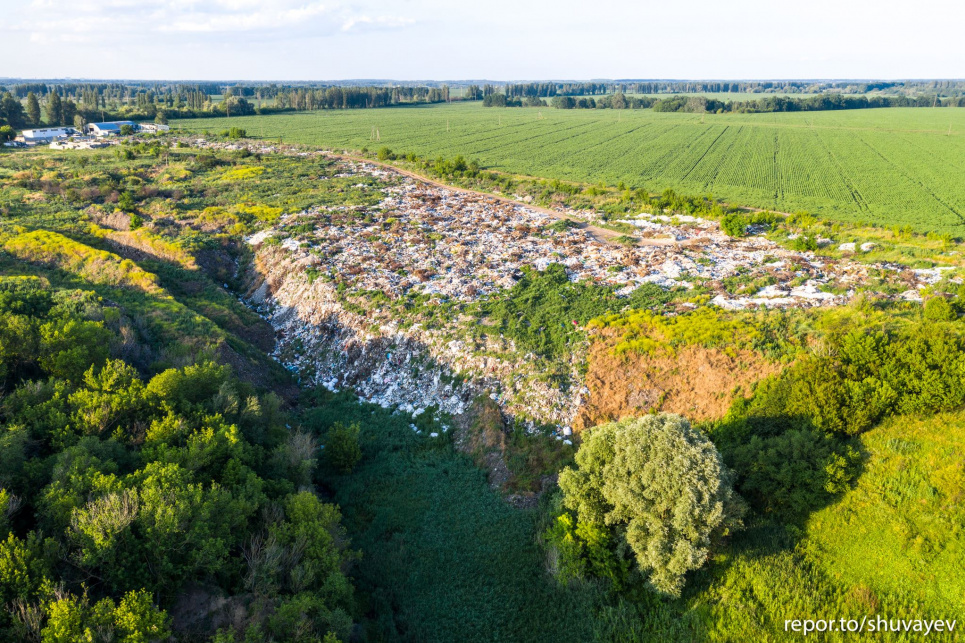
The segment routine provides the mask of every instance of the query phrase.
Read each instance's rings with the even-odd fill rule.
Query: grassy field
[[[840,502],[813,515],[809,524],[812,557],[829,573],[851,584],[868,586],[876,596],[890,594],[912,604],[918,604],[938,616],[944,612],[951,616],[965,614],[965,580],[959,572],[965,565],[965,551],[962,547],[963,529],[963,510],[960,500],[965,489],[965,473],[961,464],[965,449],[965,416],[955,412],[926,419],[895,418],[868,432],[861,440],[869,456],[868,464],[855,489],[844,496]]]
[[[965,210],[965,110],[909,108],[800,113],[702,115],[623,110],[489,109],[477,105],[465,104],[368,110],[311,112],[265,116],[178,121],[175,126],[194,133],[217,132],[229,126],[245,128],[250,135],[348,150],[386,146],[397,152],[411,152],[428,157],[464,155],[489,168],[542,177],[643,187],[656,192],[671,188],[693,193],[709,193],[737,204],[789,211],[808,210],[830,218],[912,227],[920,231],[961,232]]]
[[[961,464],[965,419],[960,412],[920,419],[903,416],[890,419],[860,437],[867,459],[856,485],[836,502],[811,515],[803,529],[766,524],[752,527],[735,537],[732,550],[720,557],[714,567],[697,575],[688,606],[702,616],[701,639],[716,641],[788,641],[783,622],[807,613],[810,618],[920,618],[962,619],[965,614],[965,595],[960,571],[963,563],[962,509],[959,502],[965,484]],[[855,636],[837,633],[818,636],[816,640],[833,641],[855,640]],[[928,640],[960,640],[957,633],[932,634]],[[921,635],[902,637],[890,634],[879,640],[921,640]]]

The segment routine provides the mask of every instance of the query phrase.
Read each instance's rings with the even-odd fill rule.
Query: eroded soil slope
[[[748,350],[725,350],[686,345],[671,353],[644,354],[636,353],[614,354],[613,347],[619,338],[611,335],[598,336],[591,345],[588,356],[588,370],[585,383],[589,391],[586,403],[580,408],[573,426],[577,431],[626,416],[637,416],[653,411],[677,413],[695,421],[720,418],[726,413],[735,394],[748,395],[753,384],[781,370],[785,365],[769,361],[756,352]]]

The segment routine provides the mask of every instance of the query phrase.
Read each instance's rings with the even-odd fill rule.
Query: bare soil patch
[[[782,370],[785,365],[770,361],[754,351],[740,350],[726,352],[720,349],[695,346],[684,347],[669,355],[626,354],[614,355],[612,348],[618,337],[598,337],[589,350],[586,385],[590,391],[587,402],[580,410],[574,423],[574,429],[578,431],[605,422],[628,416],[638,416],[654,411],[677,413],[695,422],[720,418],[727,412],[735,395],[748,395],[754,383]]]

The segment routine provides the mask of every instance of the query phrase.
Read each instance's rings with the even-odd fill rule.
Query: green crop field
[[[362,110],[308,112],[276,115],[177,121],[176,126],[192,132],[219,131],[229,126],[245,128],[248,134],[339,149],[390,147],[394,152],[412,152],[426,157],[465,155],[492,169],[551,178],[644,187],[654,192],[670,188],[693,193],[708,193],[736,204],[789,211],[806,210],[835,219],[914,226],[919,231],[961,232],[965,215],[965,109],[892,108],[828,112],[706,115],[656,112],[649,110],[558,110],[550,108],[485,108],[475,103]]]

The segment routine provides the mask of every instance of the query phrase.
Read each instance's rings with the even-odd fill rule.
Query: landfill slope
[[[626,247],[601,241],[582,228],[552,225],[559,219],[518,203],[430,184],[376,165],[340,159],[338,177],[360,177],[356,189],[380,191],[378,206],[320,206],[292,213],[247,239],[257,258],[258,273],[247,298],[274,326],[278,339],[275,357],[307,382],[334,390],[351,389],[365,400],[418,416],[428,411],[463,417],[482,394],[497,403],[507,422],[555,426],[560,439],[596,420],[660,408],[699,418],[720,415],[730,391],[769,371],[751,355],[737,356],[749,369],[715,355],[684,355],[691,364],[643,362],[619,365],[605,359],[605,345],[591,348],[591,337],[571,345],[561,378],[547,377],[545,361],[496,332],[478,332],[488,320],[459,312],[482,300],[506,296],[526,269],[544,270],[554,263],[563,266],[570,281],[608,286],[620,298],[648,283],[685,292],[699,287],[711,305],[726,309],[832,306],[846,303],[875,275],[893,273],[908,286],[900,298],[919,299],[921,290],[942,277],[939,270],[908,271],[899,266],[863,263],[856,259],[830,259],[785,248],[762,234],[736,239],[723,234],[716,222],[680,215],[642,213],[627,219],[645,237],[662,243]],[[431,324],[407,314],[412,301],[424,312],[442,311]],[[705,389],[714,401],[697,399]]]

